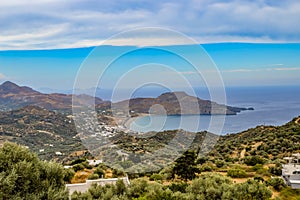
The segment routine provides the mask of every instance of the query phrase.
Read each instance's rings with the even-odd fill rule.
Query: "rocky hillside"
[[[296,117],[291,121],[281,126],[258,126],[254,128],[235,134],[231,134],[220,137],[218,144],[215,146],[214,150],[211,154],[216,157],[221,157],[219,158],[226,159],[230,157],[238,159],[243,158],[247,156],[252,156],[256,155],[268,159],[273,159],[282,158],[286,156],[290,156],[292,152],[293,153],[300,152],[300,117]]]
[[[233,107],[219,104],[208,100],[204,100],[197,97],[191,96],[183,92],[169,92],[161,95],[156,98],[135,98],[119,102],[114,105],[115,108],[121,110],[129,106],[130,111],[134,113],[149,113],[149,110],[153,114],[166,114],[170,115],[193,114],[202,114],[206,115],[215,114],[219,114],[234,115],[244,110],[253,110],[253,108],[245,108]]]
[[[0,139],[1,143],[7,140],[27,146],[42,158],[47,159],[60,159],[78,150],[82,150],[86,149],[82,146],[80,138],[76,137],[77,133],[72,119],[64,115],[35,106],[28,106],[17,110],[5,112],[0,112]]]
[[[34,90],[28,87],[23,86],[19,86],[12,82],[6,81],[0,87],[0,110],[10,110],[24,107],[30,105],[38,106],[50,110],[71,110],[72,106],[72,95],[62,94],[44,94]],[[76,104],[80,106],[84,104],[89,101],[93,101],[97,104],[103,103],[102,99],[92,97],[87,95],[78,95],[76,99],[77,100]]]
[[[70,112],[72,108],[72,98],[73,98],[75,106],[80,107],[87,105],[91,105],[91,103],[95,103],[97,109],[104,112],[110,113],[111,109],[115,109],[116,113],[120,111],[126,114],[126,111],[129,105],[130,112],[134,115],[141,113],[164,114],[172,115],[187,114],[204,114],[208,115],[213,114],[220,114],[233,115],[245,110],[254,108],[242,108],[223,105],[207,100],[203,100],[197,97],[191,96],[183,92],[173,92],[165,93],[155,98],[134,98],[116,103],[115,102],[111,108],[111,101],[103,101],[102,99],[83,94],[74,96],[72,95],[53,93],[54,94],[44,94],[24,86],[19,86],[14,83],[8,81],[0,85],[0,110],[11,110],[21,108],[30,105],[38,106],[50,110],[66,111]]]

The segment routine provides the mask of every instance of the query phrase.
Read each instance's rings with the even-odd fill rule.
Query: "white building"
[[[102,160],[87,160],[90,166],[94,166],[102,163]]]
[[[282,165],[282,177],[286,184],[294,189],[300,189],[300,154],[298,153],[296,154],[292,154],[292,157],[287,157],[283,158],[289,163]]]

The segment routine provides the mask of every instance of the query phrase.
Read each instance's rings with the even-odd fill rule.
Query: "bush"
[[[271,166],[269,169],[269,172],[272,174],[279,176],[281,176],[282,172],[282,168],[281,164],[276,164],[275,166]]]
[[[69,164],[71,165],[79,164],[85,162],[86,162],[86,158],[79,158],[75,160],[74,160]]]
[[[185,193],[186,191],[186,189],[189,185],[187,183],[183,182],[181,183],[173,183],[167,187],[174,193],[177,192]]]
[[[265,160],[262,158],[258,156],[247,156],[246,158],[245,156],[244,162],[246,165],[251,166],[255,166],[257,164],[264,164]]]
[[[213,171],[214,167],[211,163],[207,163],[203,164],[200,168],[200,171],[203,172],[209,172]]]
[[[284,183],[283,179],[277,177],[275,178],[270,178],[267,182],[267,184],[273,187],[276,191],[280,191],[281,190],[285,187],[286,187],[285,183]]]
[[[71,181],[75,174],[75,171],[71,168],[69,169],[65,169],[65,174],[64,181],[68,183],[71,183]]]
[[[236,197],[232,199],[239,199],[256,200],[260,199],[261,200],[266,200],[271,198],[272,194],[272,192],[264,185],[266,184],[261,184],[258,182],[252,179],[251,179],[246,182],[240,184],[236,184],[235,188],[234,186],[232,197]]]
[[[163,176],[160,174],[152,174],[149,179],[150,181],[154,181],[163,180]]]
[[[75,172],[85,169],[84,165],[80,163],[81,164],[75,164],[73,167],[73,169]]]
[[[113,169],[112,173],[113,177],[118,178],[116,177],[121,177],[125,176],[125,174],[122,170],[114,169]]]
[[[256,164],[256,165],[252,167],[252,168],[253,171],[257,171],[261,169],[263,169],[263,165],[261,164]]]
[[[220,168],[224,166],[225,165],[225,161],[221,160],[216,160],[215,163],[216,167]]]
[[[88,176],[89,181],[90,180],[92,180],[99,179],[99,175],[94,173]]]
[[[97,167],[94,172],[94,174],[97,174],[99,178],[103,178],[105,176],[105,172],[104,171],[101,167]]]
[[[246,174],[245,170],[238,168],[232,168],[234,169],[229,169],[227,172],[227,176],[229,176],[233,178],[246,178],[247,176],[247,172]]]

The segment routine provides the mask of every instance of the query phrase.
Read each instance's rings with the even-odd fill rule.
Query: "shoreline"
[[[143,117],[150,116],[150,114],[142,113],[143,114],[138,114],[138,116],[134,117],[130,117],[126,118],[124,122],[123,121],[122,126],[126,129],[130,129],[130,127],[131,123],[138,119],[138,118]]]

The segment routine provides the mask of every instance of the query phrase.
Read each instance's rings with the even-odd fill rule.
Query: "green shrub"
[[[257,164],[264,164],[265,162],[266,161],[262,158],[258,156],[248,156],[244,158],[244,163],[249,166],[255,166]]]
[[[181,182],[179,183],[173,183],[167,187],[171,190],[171,191],[175,193],[175,192],[179,192],[184,193],[186,192],[186,188],[190,185],[185,182]]]
[[[282,174],[282,166],[279,164],[277,164],[274,166],[269,167],[269,172],[272,174],[279,176]]]
[[[99,179],[99,175],[94,173],[88,176],[89,181],[90,180],[92,180]]]
[[[256,164],[256,165],[252,167],[252,168],[253,171],[257,171],[261,169],[263,169],[263,165],[261,164]]]
[[[73,169],[75,172],[85,169],[84,165],[80,163],[81,164],[75,164],[73,167]]]
[[[216,160],[215,163],[216,167],[220,168],[224,166],[225,165],[225,161],[221,160]]]
[[[285,187],[286,187],[285,183],[284,183],[283,179],[276,177],[274,178],[270,178],[267,182],[267,184],[273,187],[276,191],[280,191],[281,190]]]
[[[99,178],[103,178],[105,176],[105,172],[104,171],[101,167],[97,167],[94,172],[94,174],[97,174]]]
[[[112,173],[113,177],[118,178],[116,177],[121,177],[125,176],[125,172],[121,170],[115,169],[113,169]]]
[[[229,169],[227,172],[227,176],[229,176],[233,178],[243,178],[247,177],[247,173],[245,172],[246,171],[240,168],[232,168],[234,169]]]
[[[163,180],[163,176],[160,174],[155,174],[157,173],[153,174],[152,174],[149,179],[150,181],[154,181]]]
[[[214,167],[212,164],[213,163],[207,163],[203,164],[200,168],[200,171],[203,172],[209,172],[213,171]]]
[[[86,162],[86,158],[79,158],[75,160],[74,160],[69,164],[71,165],[79,164],[85,162]]]
[[[71,168],[69,169],[65,169],[65,174],[64,181],[68,183],[70,183],[75,174],[75,171]]]

